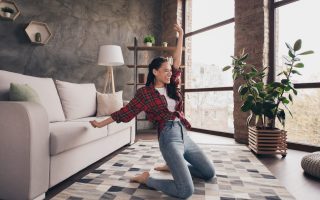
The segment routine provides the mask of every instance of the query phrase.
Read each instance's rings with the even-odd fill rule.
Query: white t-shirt
[[[162,87],[164,88],[155,88],[159,91],[160,95],[164,95],[166,99],[168,107],[168,110],[172,112],[174,112],[175,111],[176,101],[168,96],[167,94],[166,87]]]

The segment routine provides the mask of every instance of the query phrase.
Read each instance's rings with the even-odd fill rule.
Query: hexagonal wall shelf
[[[19,16],[20,12],[18,8],[14,2],[12,1],[4,0],[0,0],[0,17],[3,19],[14,20]],[[5,12],[4,13],[3,9],[6,8],[12,9],[13,13]]]
[[[52,35],[52,34],[49,29],[49,28],[46,23],[41,22],[31,21],[27,27],[26,27],[25,31],[29,38],[32,43],[39,44],[43,44],[41,45],[47,44],[50,39]]]

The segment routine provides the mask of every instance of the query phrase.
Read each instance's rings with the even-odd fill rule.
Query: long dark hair
[[[148,68],[149,69],[146,84],[146,86],[150,86],[150,85],[155,83],[155,77],[153,73],[153,69],[154,69],[158,70],[161,66],[162,63],[167,62],[169,60],[163,57],[157,57],[156,59],[155,57],[149,65]],[[178,100],[180,100],[179,90],[174,83],[170,82],[170,84],[166,84],[167,92],[168,96],[173,99]]]

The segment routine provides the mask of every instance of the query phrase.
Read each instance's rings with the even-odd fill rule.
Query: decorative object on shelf
[[[1,12],[0,13],[0,17],[4,19],[14,20],[19,16],[20,12],[18,8],[14,2],[13,1],[5,0],[0,0],[0,8]]]
[[[146,83],[146,77],[144,73],[139,73],[138,76],[138,83]]]
[[[146,35],[144,38],[144,43],[148,46],[153,46],[151,45],[155,44],[155,37],[152,35]]]
[[[313,51],[309,51],[298,53],[301,48],[302,42],[301,40],[297,40],[293,47],[286,43],[288,50],[288,56],[284,56],[284,60],[288,61],[284,64],[288,67],[276,76],[284,75],[283,79],[279,82],[275,82],[267,84],[264,83],[263,79],[266,75],[265,70],[269,67],[265,67],[262,71],[258,71],[255,66],[252,65],[245,62],[248,56],[243,50],[239,57],[233,57],[232,64],[233,65],[224,67],[223,72],[231,68],[233,69],[233,80],[241,78],[245,81],[240,86],[238,90],[241,98],[244,102],[240,110],[244,112],[250,111],[250,115],[247,120],[247,126],[249,126],[254,114],[256,119],[253,127],[249,127],[249,148],[257,154],[280,154],[284,157],[286,153],[287,146],[286,141],[286,131],[275,128],[275,120],[277,117],[284,129],[285,126],[286,114],[284,108],[289,111],[290,115],[293,116],[287,106],[289,103],[293,101],[291,92],[297,96],[297,91],[290,79],[292,74],[297,74],[302,75],[298,71],[299,68],[303,68],[304,64],[297,61],[300,61],[299,55],[313,54]],[[279,107],[281,105],[285,108]]]
[[[35,41],[37,42],[41,42],[41,33],[37,32],[35,35]]]
[[[171,65],[173,65],[173,58],[174,57],[170,56],[168,58],[167,56],[168,63]]]
[[[167,47],[168,43],[169,42],[162,42],[162,46],[165,47]]]
[[[26,27],[25,31],[29,38],[32,43],[39,44],[43,45],[48,43],[48,42],[52,36],[52,34],[49,29],[49,28],[46,23],[41,22],[31,21],[27,27]],[[39,35],[40,33],[40,37],[39,39]],[[40,43],[39,41],[40,38]],[[37,35],[38,33],[38,37]]]
[[[112,45],[102,45],[104,46],[100,46],[98,60],[98,65],[103,66],[107,66],[107,70],[105,76],[105,83],[103,91],[103,93],[106,93],[107,89],[107,87],[109,91],[111,87],[111,89],[113,94],[115,93],[114,79],[113,72],[113,66],[120,66],[124,64],[123,56],[122,53],[121,48],[120,46]]]

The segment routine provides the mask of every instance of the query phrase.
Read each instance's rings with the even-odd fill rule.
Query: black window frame
[[[184,45],[185,43],[185,39],[194,35],[195,35],[211,30],[215,29],[228,24],[235,23],[235,18],[233,17],[216,23],[199,29],[191,32],[185,33],[184,38]],[[186,89],[185,86],[182,86],[182,92],[184,97],[186,93],[206,92],[227,91],[233,91],[233,86],[227,87],[218,87],[202,88],[198,88]],[[234,133],[224,132],[211,130],[196,128],[191,128],[191,131],[199,132],[214,135],[232,138],[234,138]],[[186,12],[187,0],[183,0],[183,8],[182,15],[183,15],[182,19],[183,23],[183,27],[185,27],[186,21],[186,16],[185,18]],[[185,77],[183,77],[183,80],[185,80]]]
[[[273,0],[269,0],[269,66],[270,68],[267,79],[268,83],[274,82],[276,77],[275,67],[275,62],[276,58],[275,51],[276,46],[275,43],[275,36],[277,31],[276,28],[276,20],[275,22],[276,9],[283,6],[299,1],[300,0],[285,0],[279,1]],[[305,151],[310,152],[318,151],[320,150],[320,146],[316,146],[314,145],[287,141],[288,147],[288,148],[292,149]],[[300,89],[313,89],[320,88],[320,82],[309,82],[304,83],[294,83],[294,87],[299,90]]]

